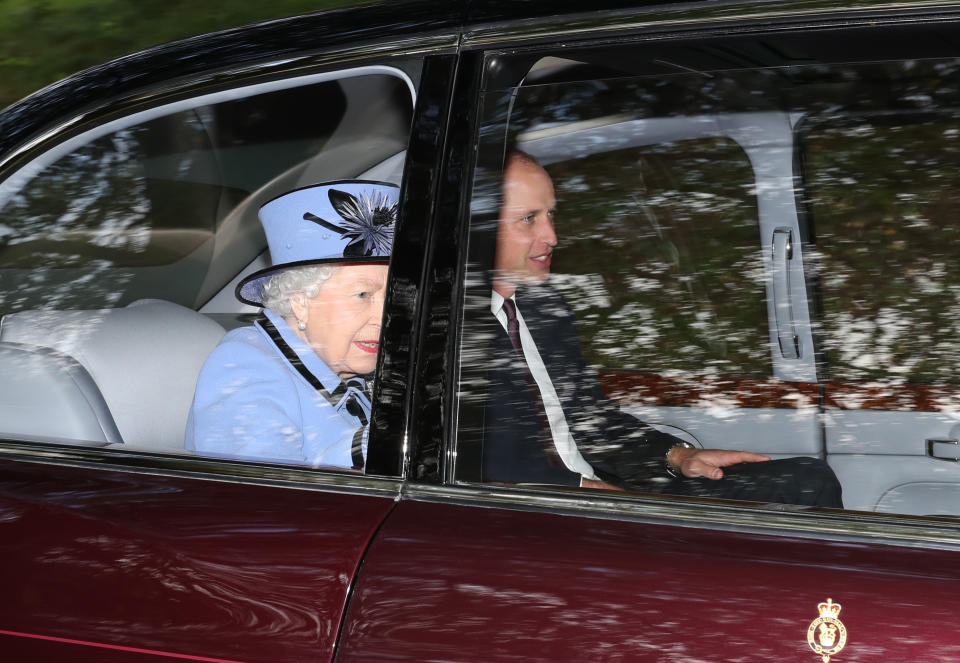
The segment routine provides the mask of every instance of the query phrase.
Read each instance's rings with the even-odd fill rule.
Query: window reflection
[[[960,252],[960,168],[960,116],[883,116],[818,119],[806,126],[801,136],[806,172],[806,192],[820,260],[819,279],[823,294],[824,347],[832,379],[848,381],[887,380],[916,383],[960,385],[960,352],[956,341],[960,327],[960,272],[955,268]]]
[[[486,480],[484,458],[503,430],[530,424],[496,419],[500,386],[490,375],[497,363],[481,320],[493,262],[493,231],[502,199],[500,184],[512,148],[537,158],[556,185],[556,241],[545,283],[569,306],[583,358],[619,411],[664,432],[707,448],[742,448],[778,459],[807,455],[824,460],[839,476],[847,508],[925,514],[960,514],[960,468],[943,462],[950,454],[929,440],[960,439],[960,391],[953,348],[960,289],[953,284],[959,124],[956,60],[876,60],[859,64],[823,64],[797,40],[785,46],[761,39],[712,44],[569,51],[560,58],[531,58],[521,84],[488,93],[473,192],[470,287],[465,303],[457,473],[460,480]],[[609,420],[601,418],[572,431],[584,441],[597,433],[610,442]],[[511,70],[500,62],[490,79],[507,82]],[[769,66],[728,66],[737,55]],[[568,363],[559,372],[579,376],[579,368]],[[930,490],[932,477],[949,487]],[[627,453],[631,444],[610,443]]]
[[[577,314],[579,336],[588,362],[603,369],[679,373],[707,376],[769,377],[771,370],[764,293],[763,265],[757,240],[759,235],[752,169],[745,153],[729,138],[709,138],[608,152],[547,165],[558,191],[562,237],[550,278]]]
[[[10,313],[25,309],[96,308],[123,306],[142,297],[159,298],[194,308],[201,306],[267,247],[255,213],[263,187],[285,177],[290,181],[277,190],[292,189],[305,169],[315,169],[319,179],[359,173],[402,150],[412,108],[409,84],[401,76],[360,71],[361,75],[270,91],[179,110],[147,110],[113,131],[98,127],[51,150],[0,184],[0,313]],[[382,123],[373,129],[364,119],[371,114],[382,116]],[[362,150],[348,150],[359,141],[369,141]],[[339,161],[340,169],[334,172],[326,161]]]
[[[267,242],[256,211],[266,202],[319,181],[341,181],[347,178],[400,182],[416,90],[406,70],[417,72],[416,62],[397,63],[402,69],[374,65],[265,82],[176,101],[84,126],[83,133],[59,138],[0,183],[0,371],[8,378],[0,393],[0,438],[173,453],[210,452],[210,436],[200,431],[185,449],[185,429],[202,365],[228,331],[251,322],[260,302],[235,298],[236,282],[267,265]],[[246,432],[232,419],[212,416],[222,449],[208,455],[289,463],[289,454],[245,453],[239,448],[267,424],[262,397]],[[372,372],[378,346],[379,312],[360,341],[363,373]],[[365,405],[347,431],[362,460],[371,404],[364,392]],[[229,362],[238,385],[257,381],[263,371]],[[316,453],[293,461],[319,465],[333,462]],[[233,386],[204,389],[229,398]],[[303,382],[307,394],[319,398],[309,383]],[[249,390],[237,398],[259,399]],[[282,404],[298,411],[297,399]],[[355,411],[355,398],[342,406]],[[311,441],[331,446],[333,439]]]

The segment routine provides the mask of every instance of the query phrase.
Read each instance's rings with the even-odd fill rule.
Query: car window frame
[[[654,495],[622,497],[605,492],[560,488],[457,483],[455,477],[459,355],[471,201],[479,120],[479,93],[486,89],[487,64],[501,68],[508,65],[497,59],[532,52],[554,55],[561,39],[563,47],[590,46],[629,42],[771,32],[791,25],[802,17],[807,31],[869,25],[897,26],[900,18],[886,8],[830,10],[815,16],[781,7],[748,16],[707,12],[700,20],[680,21],[676,16],[660,17],[659,23],[643,11],[624,11],[628,17],[596,18],[590,24],[562,18],[526,26],[499,22],[467,27],[460,56],[462,69],[454,92],[461,104],[470,99],[472,107],[453,113],[438,214],[458,218],[458,229],[444,229],[438,242],[429,286],[431,296],[441,296],[428,313],[437,330],[433,340],[443,342],[444,358],[428,375],[429,391],[418,381],[417,407],[437,409],[439,421],[419,426],[412,442],[411,462],[421,480],[407,487],[404,497],[411,499],[622,520],[838,540],[948,549],[960,549],[960,526],[954,519],[851,511],[809,513],[789,506],[734,504],[701,499],[690,500]],[[805,240],[804,208],[797,200],[798,243]],[[452,269],[457,273],[451,284],[445,272]],[[442,450],[434,436],[443,433]],[[799,287],[809,287],[805,279],[800,279]],[[923,17],[924,8],[917,9],[918,18]],[[445,386],[437,396],[436,385]],[[456,179],[450,173],[459,167]]]
[[[231,97],[232,90],[290,87],[336,78],[352,70],[401,72],[414,98],[412,130],[421,115],[419,87],[424,87],[426,61],[453,57],[460,32],[446,29],[415,40],[407,36],[381,41],[367,48],[353,43],[306,54],[304,58],[285,57],[251,66],[247,62],[181,79],[155,81],[149,86],[101,100],[95,108],[65,108],[54,123],[0,156],[0,177],[15,174],[39,153],[68,143],[98,123],[131,123],[138,114],[158,113],[170,105],[185,104],[193,107],[204,94],[219,100]],[[338,468],[277,465],[255,461],[220,459],[184,454],[168,454],[75,444],[0,439],[0,458],[38,463],[48,463],[176,476],[186,476],[271,485],[287,484],[304,488],[398,496],[404,480],[404,464],[378,465],[379,471],[360,473]],[[380,386],[374,398],[373,416],[380,425],[372,427],[369,448],[394,447],[390,455],[399,458],[405,449],[406,429],[390,429],[382,423],[408,420],[405,400],[382,398]],[[397,288],[389,286],[384,319],[414,318],[419,306],[419,297],[397,296]],[[422,214],[417,221],[397,224],[397,237],[400,242],[408,233],[422,236],[429,222]],[[391,65],[391,60],[419,61],[419,80],[412,80],[408,72]],[[420,275],[426,251],[405,257],[407,271]],[[404,217],[404,207],[421,196],[406,194],[408,158],[404,170],[400,217]],[[427,83],[433,90],[433,101],[445,89],[443,81]],[[396,371],[405,378],[410,357],[404,357]],[[384,355],[378,360],[377,377],[383,374]],[[420,178],[414,188],[429,187],[429,182]],[[408,150],[414,146],[414,132],[410,132]],[[419,289],[419,277],[407,286]],[[396,332],[410,337],[410,327]],[[393,284],[393,262],[387,282]],[[409,339],[398,345],[409,347]],[[392,375],[394,369],[388,368],[385,374]]]
[[[0,205],[21,191],[37,173],[74,150],[112,133],[183,111],[190,111],[200,107],[248,98],[261,94],[309,86],[315,84],[371,74],[385,74],[399,77],[405,82],[415,103],[416,95],[414,84],[409,75],[401,69],[377,64],[330,70],[230,88],[193,97],[188,97],[159,104],[108,121],[72,135],[42,152],[36,157],[6,172],[0,180]]]

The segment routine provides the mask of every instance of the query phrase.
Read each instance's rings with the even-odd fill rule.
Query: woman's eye
[[[366,291],[361,291],[356,294],[357,297],[363,299],[368,297],[369,295],[370,294]]]

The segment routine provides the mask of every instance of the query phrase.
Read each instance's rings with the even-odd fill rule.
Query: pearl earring
[[[306,330],[307,326],[305,322],[301,320],[298,320],[297,324],[298,330],[302,331]]]

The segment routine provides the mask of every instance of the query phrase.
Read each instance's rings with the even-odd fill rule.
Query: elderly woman
[[[245,278],[236,290],[242,302],[265,307],[262,316],[254,325],[230,331],[210,355],[200,373],[186,431],[186,447],[202,455],[363,469],[366,452],[366,438],[370,409],[369,388],[377,358],[382,312],[396,213],[397,187],[388,184],[360,181],[342,181],[305,188],[281,196],[261,207],[260,218],[267,235],[273,266]]]

